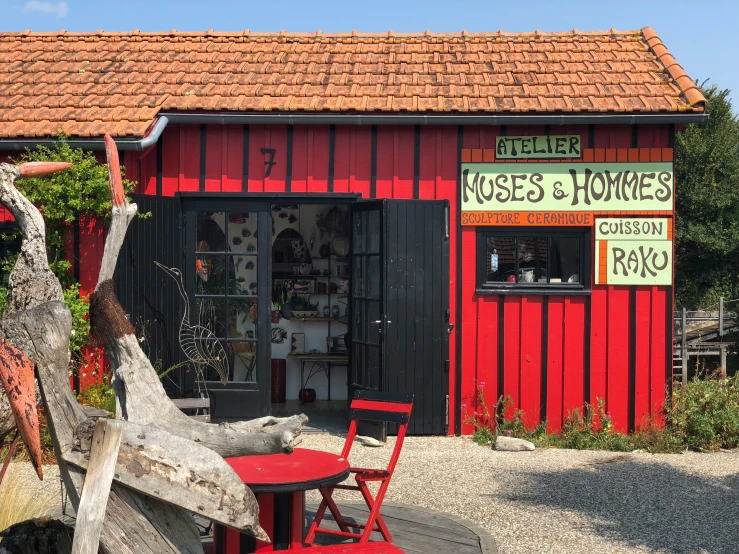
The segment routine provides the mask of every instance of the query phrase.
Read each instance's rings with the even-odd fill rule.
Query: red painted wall
[[[672,340],[668,320],[673,301],[671,287],[643,286],[592,286],[592,296],[482,296],[475,294],[476,256],[476,231],[474,227],[463,227],[462,234],[462,396],[468,400],[474,396],[476,383],[484,383],[485,397],[493,402],[501,395],[511,395],[515,407],[523,409],[529,429],[546,418],[549,430],[558,430],[573,409],[602,398],[619,431],[628,431],[630,401],[634,406],[634,427],[638,428],[648,415],[659,416],[659,410],[665,399],[669,374],[667,349]],[[669,127],[641,126],[635,130],[630,126],[594,126],[591,146],[597,149],[628,149],[635,144],[640,148],[623,152],[640,155],[642,161],[658,161],[670,144]],[[494,148],[499,128],[465,128],[464,149]],[[579,134],[584,145],[589,143],[588,126],[557,128],[557,134]],[[508,128],[510,135],[543,135],[544,128]],[[503,391],[499,389],[499,348],[503,350]],[[630,369],[632,352],[635,357],[635,374],[631,385]],[[547,309],[547,329],[542,329],[543,309]],[[498,329],[502,302],[504,330]],[[463,433],[472,433],[472,425],[463,425]],[[546,364],[542,368],[542,358],[546,342]],[[635,295],[634,309],[630,295]],[[671,161],[671,150],[665,156]]]
[[[455,408],[457,374],[461,372],[461,401],[473,396],[476,383],[484,383],[489,401],[507,393],[526,414],[530,428],[546,417],[552,430],[559,429],[570,411],[586,402],[602,398],[620,430],[627,430],[629,403],[633,402],[636,426],[645,416],[657,413],[665,397],[668,371],[667,345],[672,339],[666,320],[672,305],[672,287],[593,286],[591,296],[482,296],[475,293],[476,257],[476,229],[458,226],[458,179],[461,148],[492,148],[500,127],[336,126],[333,130],[328,126],[169,126],[156,146],[143,153],[124,152],[127,178],[138,181],[137,193],[173,195],[178,191],[278,192],[357,193],[366,198],[414,198],[417,181],[417,197],[423,199],[449,199],[451,206],[450,293],[451,321],[457,323],[457,310],[461,308],[461,326],[455,326],[450,336],[449,430],[453,433],[458,422]],[[556,128],[556,134],[580,134],[582,144],[595,148],[668,148],[671,140],[669,126],[569,126]],[[95,281],[101,251],[96,250],[101,236],[91,229],[89,254],[81,262],[83,283]],[[507,135],[545,135],[544,126],[508,127]],[[635,375],[630,389],[631,353],[635,358]],[[461,332],[461,367],[458,363],[457,334]],[[461,281],[461,304],[457,306],[457,286]],[[157,166],[161,155],[161,180],[157,183]],[[419,143],[418,167],[415,161],[415,143]],[[473,428],[465,423],[461,432],[469,434]],[[457,248],[457,233],[461,233],[461,252]],[[373,176],[373,151],[377,157]],[[501,346],[503,368],[499,367]],[[498,389],[502,374],[503,390]]]

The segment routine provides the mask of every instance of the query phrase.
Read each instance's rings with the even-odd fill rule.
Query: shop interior
[[[350,275],[349,252],[349,206],[345,203],[280,203],[271,205],[271,306],[270,330],[271,366],[270,370],[272,415],[283,416],[298,413],[308,413],[312,423],[320,426],[323,421],[346,421],[348,389],[348,361],[347,340]],[[196,323],[212,331],[227,352],[229,382],[256,383],[257,348],[261,346],[256,339],[257,299],[258,261],[257,244],[257,214],[236,212],[198,212],[197,268],[198,276],[195,297]],[[207,368],[205,381],[217,380],[215,368]]]

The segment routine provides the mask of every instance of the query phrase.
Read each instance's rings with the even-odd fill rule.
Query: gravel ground
[[[634,553],[638,552],[739,554],[739,451],[711,454],[659,455],[549,449],[518,453],[498,452],[477,445],[467,438],[443,437],[408,437],[387,495],[387,501],[415,505],[454,514],[470,520],[487,530],[494,538],[502,554],[563,553]],[[18,466],[22,485],[32,497],[44,494],[60,499],[58,469],[53,466],[46,466],[44,483],[39,482],[29,464],[12,464]],[[351,456],[352,465],[380,468],[388,462],[394,440],[391,436],[386,447],[372,448],[356,443]],[[340,452],[344,442],[344,437],[323,433],[304,435],[301,447]],[[348,491],[336,491],[335,497],[356,500],[360,498]],[[320,495],[311,490],[307,500],[318,503]]]
[[[639,552],[739,554],[739,451],[710,454],[653,455],[644,453],[624,454],[610,452],[545,449],[532,452],[498,452],[477,445],[467,438],[447,437],[408,437],[386,497],[387,502],[407,503],[450,513],[469,519],[487,530],[494,538],[502,554],[561,553],[633,553]],[[387,445],[378,449],[355,444],[351,458],[352,464],[365,467],[382,466],[389,458],[394,438],[390,438]],[[323,433],[305,435],[300,447],[340,452],[344,437]],[[336,497],[358,500],[350,491],[336,491]],[[309,491],[309,501],[319,502],[318,493]]]

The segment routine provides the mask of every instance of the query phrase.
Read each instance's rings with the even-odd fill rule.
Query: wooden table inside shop
[[[331,384],[330,373],[331,365],[348,365],[348,354],[320,353],[306,353],[302,354],[292,353],[286,356],[287,359],[300,360],[300,384],[301,388],[306,388],[307,383],[318,371],[322,371],[326,374],[328,383],[328,400],[331,400]],[[317,366],[317,370],[311,370],[307,379],[304,379],[304,370],[306,361],[312,363]]]
[[[307,449],[296,448],[293,453],[227,458],[227,462],[256,496],[259,504],[259,523],[271,539],[272,544],[263,543],[252,537],[218,525],[214,526],[214,537],[215,551],[227,554],[238,554],[302,548],[305,529],[305,491],[334,485],[349,477],[349,462],[338,454]]]

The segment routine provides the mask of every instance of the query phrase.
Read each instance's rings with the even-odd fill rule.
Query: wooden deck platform
[[[393,538],[393,544],[408,554],[497,554],[497,549],[491,536],[475,525],[449,515],[413,507],[384,503],[381,512]],[[368,511],[366,505],[358,503],[340,503],[339,508],[344,517],[363,523],[368,519]],[[319,534],[315,543],[320,545],[337,544],[351,540]],[[317,505],[306,506],[306,517],[308,522],[312,521]],[[327,522],[323,526],[338,529],[329,513],[326,517]],[[381,538],[379,533],[373,534]]]
[[[381,512],[393,538],[393,544],[401,549],[407,554],[499,554],[495,542],[489,534],[471,522],[442,513],[411,506],[386,503],[382,507]],[[368,519],[368,508],[362,503],[347,502],[338,504],[341,511],[347,519],[363,523]],[[318,534],[315,545],[327,545],[353,542],[352,540]],[[212,535],[208,534],[202,537],[205,553],[214,553]],[[306,509],[307,529],[314,517],[318,504],[307,504]],[[323,526],[337,528],[329,512]],[[209,521],[196,517],[196,521],[201,529],[208,527]],[[382,535],[375,533],[378,541]]]

